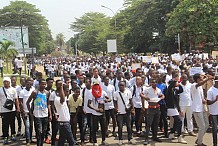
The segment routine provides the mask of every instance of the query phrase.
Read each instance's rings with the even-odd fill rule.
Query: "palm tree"
[[[10,57],[12,60],[12,57],[18,55],[18,51],[16,49],[12,48],[12,47],[14,43],[11,41],[9,41],[5,39],[1,41],[0,42],[0,51],[1,57],[5,59],[6,63],[6,67],[8,72],[8,65]]]
[[[65,42],[65,35],[64,37],[63,33],[60,33],[56,35],[56,42],[57,44],[60,48],[61,50],[63,46],[64,46]]]

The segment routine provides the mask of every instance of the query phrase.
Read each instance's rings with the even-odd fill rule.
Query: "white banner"
[[[117,52],[117,44],[116,39],[114,40],[107,40],[107,52],[109,53],[113,52]]]
[[[193,75],[198,73],[201,74],[203,72],[201,68],[202,67],[193,67],[191,68],[190,69],[190,75]]]

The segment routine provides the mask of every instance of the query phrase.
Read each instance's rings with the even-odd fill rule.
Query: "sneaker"
[[[195,136],[197,135],[193,132],[189,132],[189,136]]]
[[[102,141],[101,145],[108,146],[109,145],[106,141]]]
[[[144,145],[147,145],[148,143],[148,142],[145,138]]]
[[[97,143],[93,143],[93,146],[98,146],[98,144]]]
[[[188,131],[185,129],[183,133],[186,134],[188,134]]]
[[[117,137],[117,136],[116,132],[113,132],[113,137]]]
[[[15,135],[12,135],[11,137],[11,141],[16,141],[16,139]]]
[[[8,143],[8,138],[6,136],[3,141],[3,145],[7,145]]]
[[[122,145],[122,140],[119,140],[118,145]]]
[[[21,136],[21,131],[20,130],[18,131],[16,136]]]
[[[202,143],[203,144],[199,144],[196,146],[208,146],[206,145]]]
[[[30,143],[27,143],[26,146],[30,146]]]
[[[129,139],[128,144],[133,145],[137,144],[132,140],[130,140]]]
[[[178,142],[183,144],[187,144],[187,141],[184,140],[181,134],[178,139]]]
[[[50,144],[51,143],[49,139],[50,138],[46,138],[44,142],[47,144]]]
[[[168,139],[173,140],[171,139],[175,139],[174,133],[170,133],[168,137]]]

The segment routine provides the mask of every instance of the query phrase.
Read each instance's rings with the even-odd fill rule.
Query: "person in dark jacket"
[[[183,91],[183,90],[182,86],[178,84],[179,78],[179,74],[174,74],[172,80],[169,81],[169,85],[167,91],[166,103],[167,107],[167,115],[171,117],[173,117],[174,121],[173,127],[170,132],[169,136],[169,140],[170,139],[176,138],[174,136],[175,131],[177,131],[178,135],[178,142],[180,143],[187,144],[187,143],[183,138],[181,132],[182,124],[182,120],[181,122],[180,116],[184,116],[180,111],[179,103],[179,99],[178,94],[182,93]]]

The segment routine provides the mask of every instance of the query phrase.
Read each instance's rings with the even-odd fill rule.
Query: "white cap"
[[[10,77],[4,77],[3,79],[3,83],[5,81],[11,82],[11,81]]]

